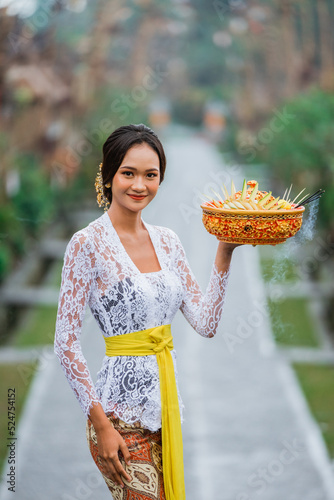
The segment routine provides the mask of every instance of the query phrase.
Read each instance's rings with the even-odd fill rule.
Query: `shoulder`
[[[66,253],[73,252],[77,253],[78,252],[88,254],[92,253],[94,249],[94,242],[96,241],[96,237],[102,233],[104,227],[103,224],[102,215],[91,222],[86,226],[80,229],[73,234],[68,242],[66,249]]]

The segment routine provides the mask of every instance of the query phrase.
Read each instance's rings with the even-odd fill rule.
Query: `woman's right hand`
[[[112,480],[117,484],[124,488],[122,477],[129,482],[131,478],[126,472],[119,459],[118,451],[121,451],[127,465],[130,465],[130,453],[123,439],[118,431],[111,424],[96,432],[98,451],[102,464],[108,476]]]

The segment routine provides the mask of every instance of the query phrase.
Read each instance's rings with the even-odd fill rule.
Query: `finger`
[[[129,465],[131,464],[131,456],[129,451],[128,448],[124,442],[120,445],[120,450],[122,453],[126,463]]]
[[[104,466],[111,480],[117,484],[122,487],[124,487],[124,486],[123,482],[114,465],[111,459],[105,459],[103,461],[105,465],[106,466]]]
[[[131,482],[131,478],[127,473],[123,467],[121,463],[118,458],[114,460],[113,464],[115,468],[117,473],[129,482],[130,480]]]

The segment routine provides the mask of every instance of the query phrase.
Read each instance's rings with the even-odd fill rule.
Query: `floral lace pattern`
[[[155,356],[104,356],[95,387],[81,349],[80,338],[83,318],[88,305],[103,335],[107,337],[124,334],[171,323],[179,308],[197,333],[205,337],[214,336],[221,317],[229,271],[220,274],[214,262],[205,295],[201,290],[191,270],[180,239],[173,230],[160,226],[154,226],[143,221],[152,241],[161,269],[150,273],[141,273],[125,250],[107,212],[86,227],[76,232],[69,241],[65,252],[55,331],[54,350],[60,361],[63,370],[86,416],[94,404],[101,403],[105,412],[113,412],[117,417],[130,424],[137,422],[153,432],[161,427],[161,408],[158,366]],[[172,350],[172,355],[177,381],[176,351]],[[183,413],[183,405],[177,384],[181,417]]]

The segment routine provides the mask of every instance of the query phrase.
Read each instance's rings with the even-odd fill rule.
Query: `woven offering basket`
[[[301,227],[303,214],[305,207],[301,207],[297,209],[281,210],[237,210],[213,208],[201,205],[203,212],[202,220],[205,227],[208,232],[216,236],[218,240],[229,243],[252,244],[253,246],[260,245],[276,245],[284,242],[289,238],[295,235]]]

